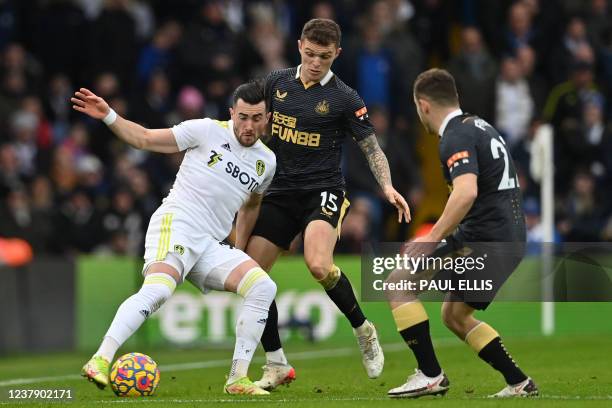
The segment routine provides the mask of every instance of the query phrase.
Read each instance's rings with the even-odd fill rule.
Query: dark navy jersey
[[[344,189],[344,181],[341,170],[342,145],[348,135],[358,141],[374,134],[374,130],[368,118],[367,110],[363,101],[356,92],[345,84],[331,72],[321,82],[305,87],[297,74],[298,67],[271,72],[265,80],[265,94],[272,116],[270,121],[269,138],[265,143],[275,152],[277,159],[276,173],[268,192],[324,189],[329,188]]]
[[[477,116],[463,114],[450,120],[440,140],[439,152],[445,178],[451,186],[454,178],[467,173],[477,174],[478,193],[472,207],[459,226],[459,230],[469,241],[476,242],[494,241],[511,242],[525,240],[525,227],[518,178],[513,161],[502,137],[491,125]]]

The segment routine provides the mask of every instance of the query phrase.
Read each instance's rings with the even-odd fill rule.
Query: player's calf
[[[342,313],[347,317],[353,328],[357,328],[363,325],[366,319],[357,301],[351,284],[346,276],[337,266],[333,265],[332,269],[321,279],[318,281],[323,287],[330,298],[337,306]]]
[[[236,341],[231,369],[227,384],[233,384],[247,377],[248,368],[261,337],[267,320],[269,307],[276,294],[276,285],[270,278],[267,273],[260,268],[256,267],[248,271],[243,277],[237,287],[237,293],[244,298],[243,306],[236,323]]]

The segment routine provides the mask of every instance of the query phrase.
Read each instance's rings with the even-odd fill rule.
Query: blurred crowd
[[[410,91],[417,73],[431,66],[446,67],[455,76],[464,110],[482,116],[502,132],[518,164],[531,240],[541,239],[539,187],[529,175],[532,137],[544,122],[554,127],[558,240],[579,241],[612,240],[612,113],[612,5],[606,0],[447,0],[306,1],[270,0],[0,0],[0,236],[26,239],[37,253],[105,253],[140,255],[148,219],[170,187],[183,156],[153,154],[136,150],[118,141],[100,121],[94,121],[72,110],[68,99],[77,88],[85,85],[107,100],[118,113],[151,128],[168,127],[185,120],[207,116],[226,120],[229,96],[235,85],[273,70],[298,65],[297,40],[303,23],[313,17],[333,18],[343,27],[342,54],[331,69],[365,99],[383,151],[387,152],[396,188],[409,199],[417,214],[424,191],[419,162],[438,158],[423,157],[418,136],[421,132]],[[395,211],[385,204],[356,143],[346,143],[343,168],[353,205],[345,224],[342,251],[359,251],[361,242],[407,239],[410,231],[386,228]]]

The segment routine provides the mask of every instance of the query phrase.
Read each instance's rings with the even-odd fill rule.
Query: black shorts
[[[451,301],[461,301],[477,310],[485,310],[493,300],[498,291],[518,266],[524,256],[525,248],[525,242],[467,242],[462,234],[458,232],[446,238],[430,256],[444,258],[450,256],[459,256],[466,253],[473,259],[480,259],[484,266],[483,270],[467,270],[460,274],[456,270],[444,269],[438,272],[432,279],[439,281],[446,281],[452,283],[452,289],[445,291],[451,294]]]
[[[350,203],[342,189],[326,189],[301,192],[292,192],[272,193],[265,196],[262,203],[259,215],[252,234],[263,237],[282,248],[289,249],[290,244],[298,233],[302,233],[310,222],[316,220],[324,220],[336,229],[339,237],[341,224],[348,210]]]

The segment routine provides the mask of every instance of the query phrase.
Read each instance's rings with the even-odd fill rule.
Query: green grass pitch
[[[282,387],[267,397],[260,398],[227,396],[221,392],[232,354],[231,349],[154,349],[138,350],[152,356],[160,365],[161,381],[155,397],[128,399],[116,397],[109,388],[103,392],[77,375],[88,354],[53,354],[0,357],[0,406],[18,405],[7,400],[8,389],[72,389],[75,400],[64,404],[72,408],[96,406],[150,406],[155,407],[232,406],[349,407],[401,406],[428,407],[583,407],[612,407],[612,370],[610,366],[612,351],[611,336],[509,338],[506,342],[507,347],[524,370],[536,380],[542,396],[532,399],[504,400],[487,400],[486,396],[499,390],[503,385],[503,378],[479,359],[466,345],[455,339],[436,343],[439,359],[451,381],[451,389],[445,397],[429,397],[412,400],[391,400],[386,397],[386,390],[402,383],[413,370],[415,364],[411,352],[401,343],[383,345],[386,356],[385,370],[380,378],[373,380],[368,379],[362,367],[356,343],[340,346],[328,344],[286,346],[286,351],[297,372],[297,380],[289,386]],[[258,354],[249,372],[255,380],[261,372],[262,354]],[[21,401],[18,406],[60,406],[49,402]],[[135,351],[122,348],[123,352]]]

